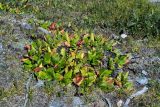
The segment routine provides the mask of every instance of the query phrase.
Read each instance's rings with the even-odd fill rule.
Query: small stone
[[[73,106],[74,107],[78,107],[76,106],[81,107],[83,104],[82,100],[78,97],[74,97],[72,102]]]
[[[123,38],[123,39],[127,37],[127,35],[125,34],[121,34],[121,38]]]
[[[144,70],[142,70],[142,73],[147,76],[149,74]]]
[[[28,24],[23,22],[21,25],[23,28],[28,30],[32,29],[31,25]]]
[[[38,80],[38,81],[34,87],[36,88],[39,87],[44,86],[44,81],[40,80]]]
[[[141,85],[145,85],[148,84],[148,79],[145,77],[139,77],[141,78],[137,78],[136,81],[137,82]]]
[[[123,103],[122,99],[121,101],[120,99],[117,103],[117,107],[122,107]]]
[[[41,27],[38,27],[38,30],[46,34],[50,34],[51,32]]]
[[[1,42],[0,45],[0,50],[3,50],[3,47]]]

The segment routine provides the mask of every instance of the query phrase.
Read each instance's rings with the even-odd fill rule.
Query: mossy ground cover
[[[68,1],[60,0],[40,0],[42,1],[37,0],[33,1],[29,0],[24,0],[20,1],[18,0],[10,1],[2,0],[0,5],[0,9],[3,10],[8,11],[19,14],[28,13],[36,15],[39,19],[57,21],[57,20],[61,20],[66,23],[72,25],[72,27],[89,27],[93,29],[94,27],[99,26],[103,28],[108,28],[112,30],[113,31],[118,32],[124,29],[131,35],[134,36],[139,36],[137,37],[142,38],[145,36],[159,36],[160,31],[159,23],[160,25],[160,9],[159,5],[155,5],[154,3],[151,3],[147,0],[129,0],[131,1],[125,0],[100,0],[102,1],[94,0],[95,1],[89,0],[84,1],[80,0],[66,0]]]

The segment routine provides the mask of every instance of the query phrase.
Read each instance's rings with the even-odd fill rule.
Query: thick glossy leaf
[[[88,86],[94,85],[93,84],[96,80],[97,75],[96,77],[96,75],[90,76],[92,75],[88,76],[88,78],[85,78],[85,84]]]
[[[54,64],[58,64],[60,60],[60,56],[58,54],[54,54],[53,56],[52,54],[52,63]]]
[[[34,55],[32,58],[32,60],[36,61],[40,58],[36,55]]]
[[[87,76],[88,68],[89,67],[85,66],[80,69],[82,76]]]
[[[68,33],[65,34],[67,42],[70,44],[70,38],[68,34]]]
[[[126,55],[123,55],[119,56],[119,58],[117,62],[120,68],[122,68],[125,63],[126,63],[127,57]]]
[[[112,71],[112,70],[101,69],[100,71],[100,75],[99,73],[100,77],[107,77],[111,75]]]
[[[64,57],[66,55],[66,51],[65,48],[62,48],[61,51],[61,55]]]
[[[94,42],[94,35],[95,34],[91,33],[91,41]]]
[[[119,81],[123,80],[122,79],[122,72],[119,72],[118,76],[115,78]]]
[[[48,45],[47,49],[50,54],[52,52],[50,47]]]
[[[85,52],[78,52],[76,56],[76,58],[81,59],[83,59],[85,54],[83,53]]]
[[[45,72],[44,71],[40,71],[39,73],[38,71],[38,78],[42,79],[43,80],[48,80],[49,81],[53,79],[51,75],[49,75]]]
[[[51,54],[50,53],[46,53],[44,56],[44,63],[47,64],[51,63]]]
[[[74,74],[79,73],[83,64],[81,63],[79,64],[77,64],[74,68]],[[82,72],[81,71],[81,73],[82,73]]]
[[[57,73],[54,74],[54,79],[58,81],[60,81],[64,78],[63,77],[61,74]]]
[[[73,71],[71,70],[69,71],[66,73],[65,72],[64,79],[71,79],[72,77],[72,75]]]
[[[23,63],[27,65],[31,65],[32,64],[30,60],[28,59],[22,59]]]
[[[108,64],[109,62],[108,66],[109,64],[109,69],[114,70],[115,68],[115,64],[112,57],[111,59],[110,57]]]

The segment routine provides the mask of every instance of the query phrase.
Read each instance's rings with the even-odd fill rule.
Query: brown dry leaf
[[[68,47],[70,47],[70,45],[67,41],[63,43],[65,44],[64,45]]]
[[[65,34],[63,33],[65,32],[63,28],[60,32],[60,33]]]
[[[73,81],[75,85],[80,86],[80,85],[84,79],[84,77],[83,77],[79,74],[78,73],[75,77],[74,79],[73,77]]]
[[[69,37],[69,38],[73,39],[71,38],[74,38],[74,34],[70,34]]]
[[[58,66],[58,64],[56,64],[55,63],[54,68],[57,68]]]
[[[99,71],[96,70],[95,73],[98,77],[99,75]]]
[[[125,65],[127,65],[131,62],[130,61],[128,58],[125,63]]]
[[[106,78],[106,82],[111,85],[115,82],[114,81],[113,78]]]
[[[120,81],[116,80],[114,80],[115,85],[116,85],[121,88],[122,87],[122,83]]]
[[[31,49],[31,45],[26,44],[24,47],[25,50],[30,50]]]
[[[42,67],[35,67],[37,68],[33,68],[35,69],[32,71],[37,72],[41,71]]]

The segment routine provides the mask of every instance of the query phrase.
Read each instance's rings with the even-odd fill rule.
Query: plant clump
[[[49,81],[56,81],[65,86],[70,84],[77,87],[88,88],[93,86],[98,87],[107,91],[114,88],[116,85],[120,88],[127,88],[131,87],[131,83],[128,80],[128,73],[121,72],[114,76],[113,75],[117,69],[121,69],[124,65],[128,63],[128,55],[122,55],[119,49],[115,48],[116,42],[108,39],[100,35],[96,35],[96,36],[92,33],[88,34],[88,33],[81,34],[83,33],[78,32],[70,34],[71,33],[65,32],[62,28],[62,26],[58,26],[56,23],[52,23],[49,27],[49,30],[52,32],[53,36],[49,35],[44,36],[44,39],[40,38],[25,46],[26,53],[21,60],[23,62],[25,69],[35,74],[37,78],[42,80]]]

